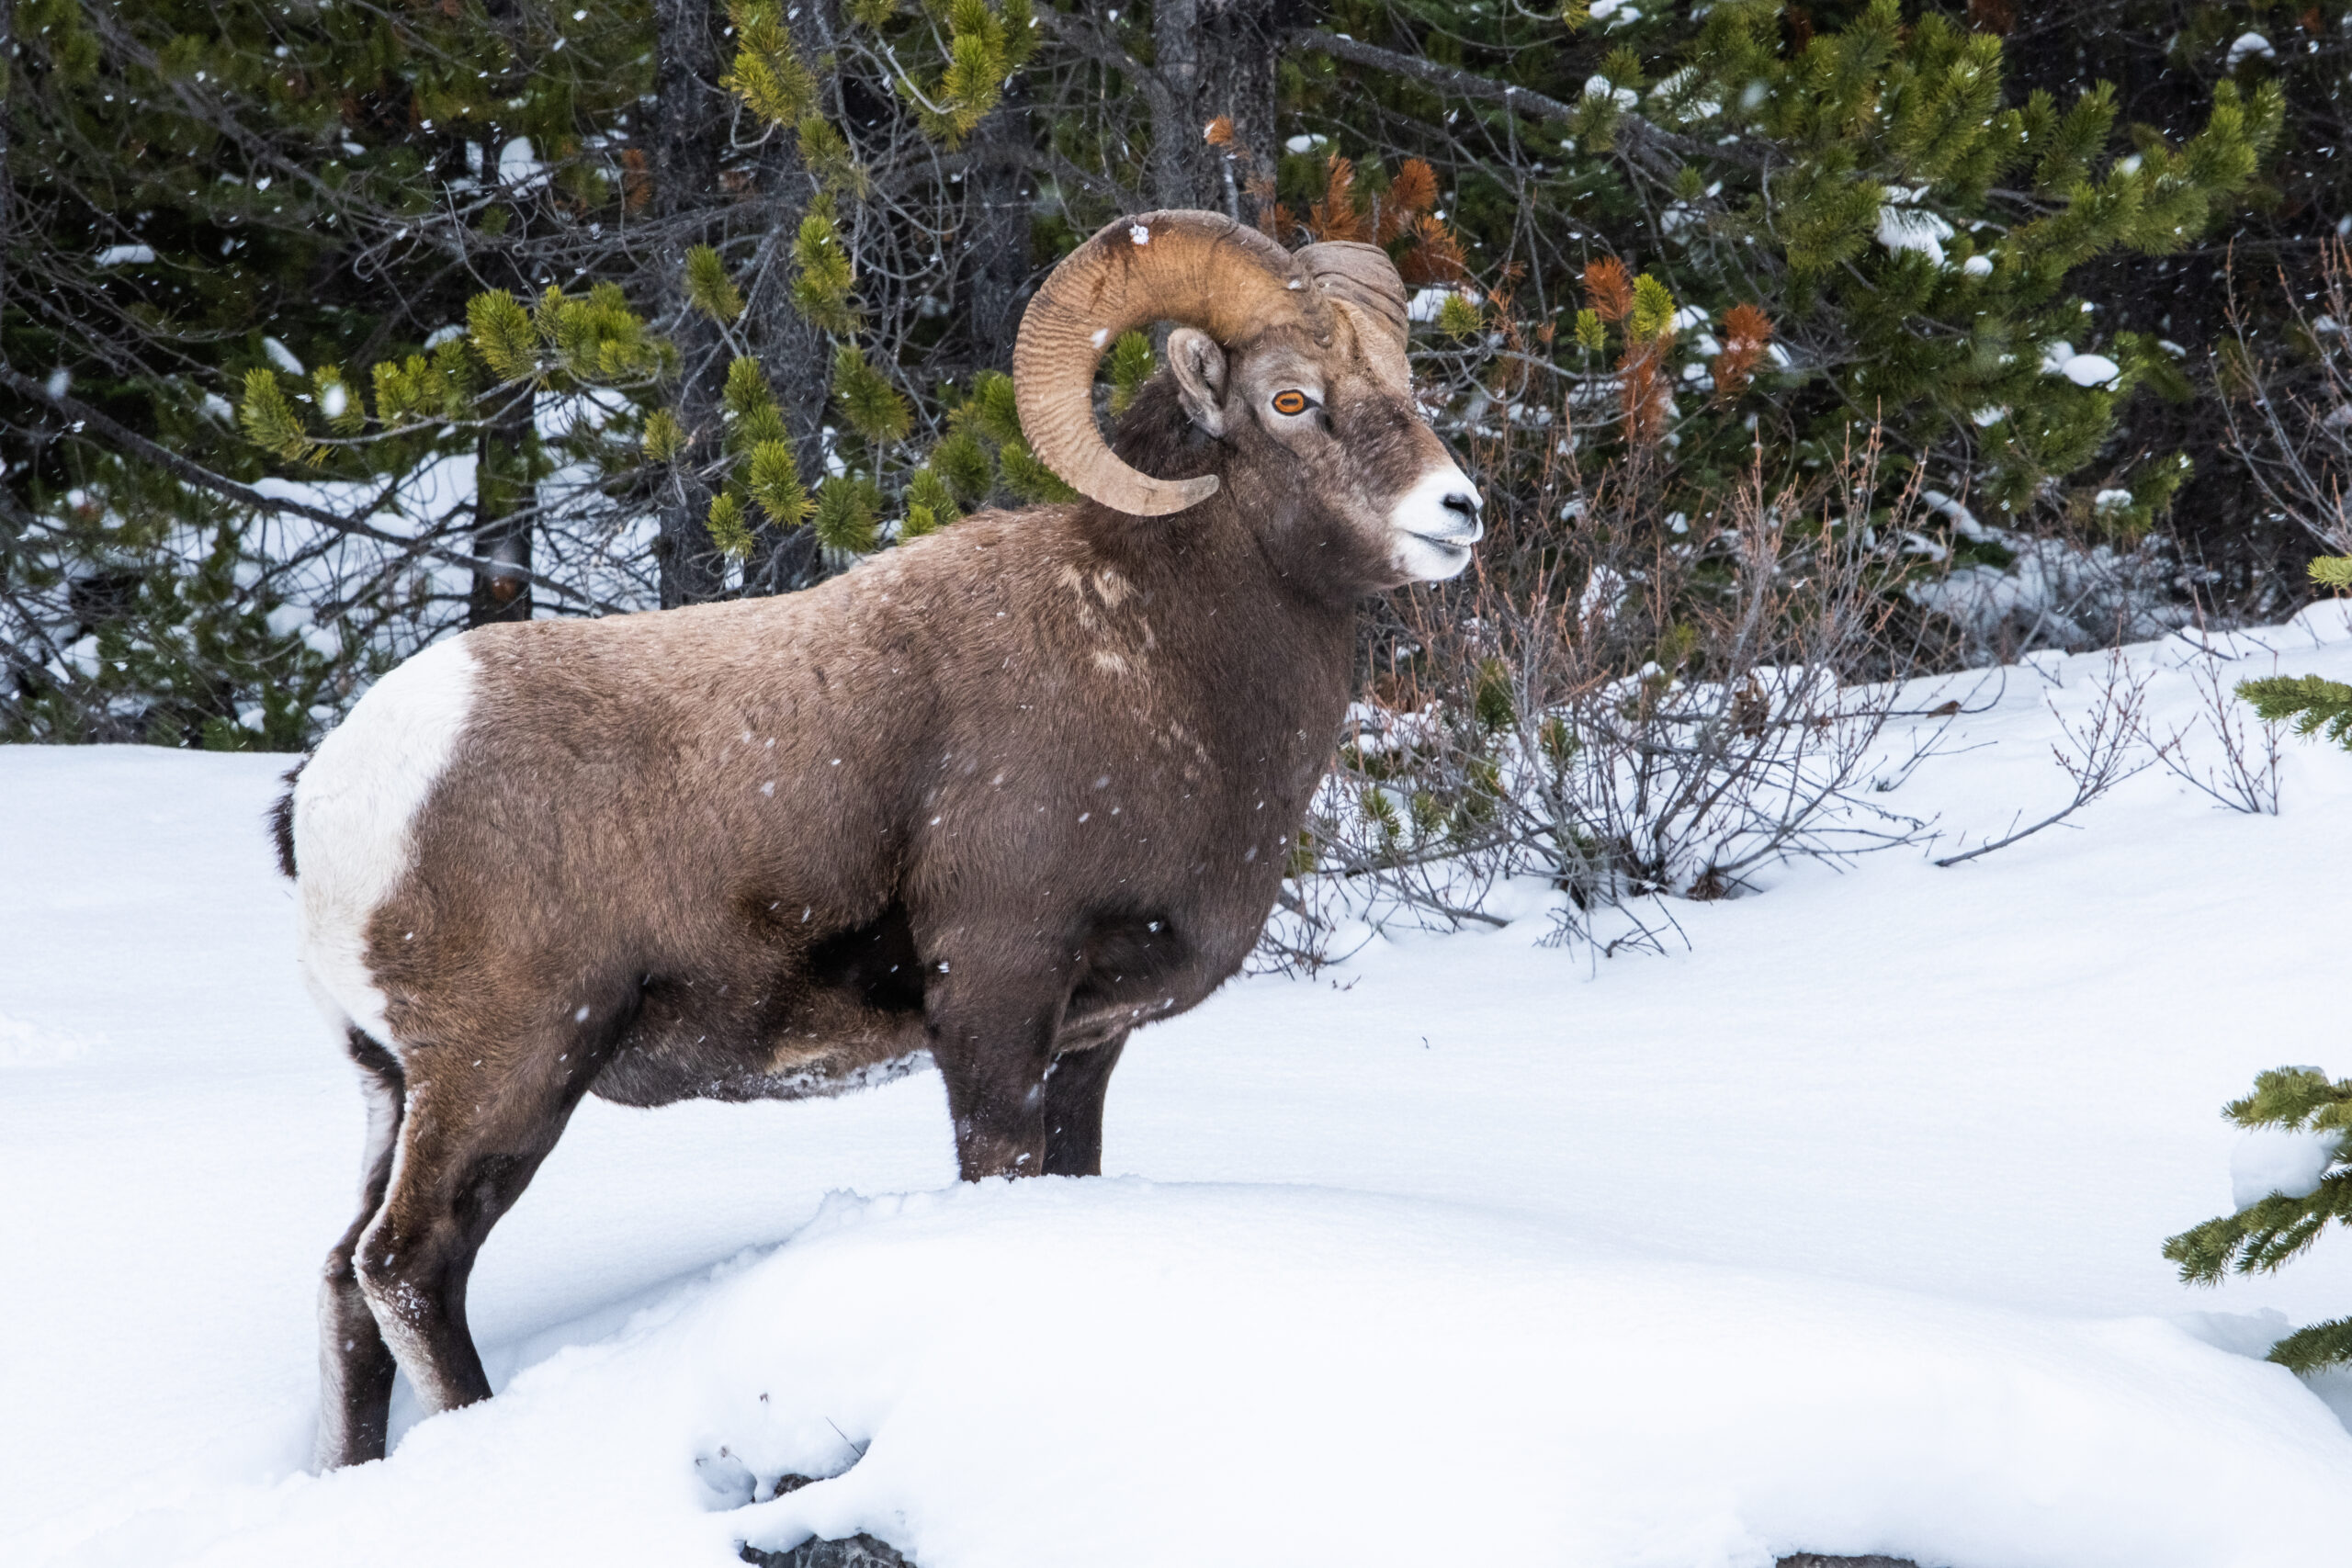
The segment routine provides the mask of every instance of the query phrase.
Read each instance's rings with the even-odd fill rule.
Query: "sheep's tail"
[[[294,787],[308,760],[307,756],[282,775],[286,788],[268,809],[267,821],[275,845],[278,868],[284,876],[292,881],[297,875],[293,830]]]

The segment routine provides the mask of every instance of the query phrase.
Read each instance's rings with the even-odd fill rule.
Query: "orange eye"
[[[1272,400],[1272,407],[1278,412],[1287,416],[1295,416],[1305,412],[1310,405],[1310,400],[1302,392],[1295,389],[1285,389],[1276,394]]]

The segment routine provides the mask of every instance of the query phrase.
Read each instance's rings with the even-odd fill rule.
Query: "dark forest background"
[[[1039,0],[0,0],[0,738],[299,750],[397,659],[465,624],[793,592],[978,508],[1064,494],[1023,445],[1004,375],[1024,299],[1061,254],[1115,214],[1171,206],[1224,210],[1284,239],[1364,238],[1387,246],[1417,292],[1416,360],[1432,417],[1489,490],[1497,537],[1473,582],[1405,596],[1367,634],[1366,697],[1402,712],[1442,701],[1502,728],[1538,686],[1495,616],[1638,600],[1579,653],[1583,680],[1713,673],[1803,646],[1842,678],[1899,674],[2290,614],[2314,552],[2343,547],[2340,243],[2352,227],[2345,110],[2352,5],[2148,0],[1755,3],[1176,0],[1114,6]],[[1728,654],[1707,629],[1758,571],[1795,583],[1826,549],[1848,563],[1865,615],[1825,654],[1796,600],[1774,604],[1785,647]],[[1106,419],[1153,368],[1152,342],[1131,337],[1104,365]]]

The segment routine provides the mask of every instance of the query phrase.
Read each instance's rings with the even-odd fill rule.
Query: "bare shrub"
[[[1565,434],[1528,455],[1516,494],[1532,499],[1502,513],[1470,578],[1404,599],[1368,653],[1368,681],[1295,860],[1291,896],[1261,956],[1289,964],[1319,962],[1343,920],[1437,926],[1505,923],[1503,887],[1522,878],[1567,894],[1555,938],[1606,951],[1658,947],[1676,929],[1666,897],[1707,900],[1747,892],[1763,868],[1788,856],[1840,856],[1916,840],[1926,826],[1871,801],[1869,776],[1896,691],[1857,678],[1883,666],[1902,519],[1871,521],[1878,451],[1858,452],[1824,482],[1774,486],[1759,457],[1711,496],[1668,490],[1657,446],[1638,445],[1588,480]]]
[[[2345,492],[2352,472],[2352,344],[2346,342],[2347,323],[2352,323],[2352,246],[2340,238],[2323,241],[2317,289],[2301,292],[2281,271],[2278,278],[2292,326],[2283,342],[2262,340],[2240,299],[2235,266],[2230,270],[2229,335],[2221,344],[2216,367],[2224,420],[2244,463],[2277,516],[2297,527],[2314,547],[2337,554],[2352,551],[2352,504]],[[2321,309],[2315,315],[2307,307],[2314,292]],[[2267,607],[2282,613],[2294,607],[2283,603]]]
[[[2049,705],[2064,739],[2052,745],[2052,759],[2075,784],[2073,797],[2058,810],[2027,826],[2019,826],[2021,812],[2006,835],[1936,861],[1938,867],[1951,867],[1984,856],[2063,822],[2125,780],[2153,765],[2143,719],[2145,690],[2151,676],[2132,667],[2119,649],[2110,652],[2102,683],[2086,715],[2070,722],[2052,700]]]
[[[2232,657],[2209,640],[2185,637],[2189,651],[2184,667],[2199,696],[2198,716],[2160,737],[2148,728],[2145,738],[2154,755],[2169,773],[2228,809],[2249,814],[2275,815],[2278,812],[2280,723],[2263,720],[2234,691],[2234,682],[2225,682],[2221,669]],[[2217,765],[2205,749],[2192,744],[2199,730],[2209,733],[2221,756]]]

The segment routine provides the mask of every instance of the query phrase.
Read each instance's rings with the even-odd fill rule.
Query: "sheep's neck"
[[[1354,649],[1357,599],[1309,592],[1227,508],[1214,502],[1180,519],[1139,520],[1087,507],[1079,526],[1091,556],[1117,573],[1148,604],[1156,636],[1170,654],[1157,667],[1186,688],[1183,705],[1215,728],[1215,752],[1285,780],[1320,774],[1345,710]]]

